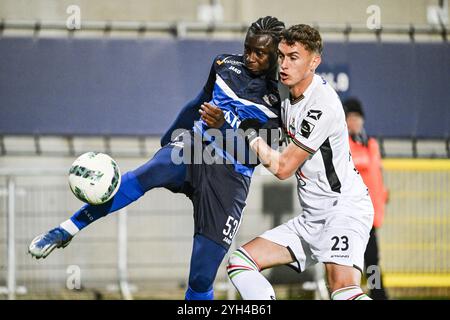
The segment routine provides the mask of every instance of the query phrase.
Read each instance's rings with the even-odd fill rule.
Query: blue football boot
[[[34,238],[29,246],[28,251],[32,256],[38,259],[42,258],[46,258],[55,248],[63,248],[67,246],[70,242],[72,240],[73,236],[61,227],[57,227],[45,233],[40,235]]]

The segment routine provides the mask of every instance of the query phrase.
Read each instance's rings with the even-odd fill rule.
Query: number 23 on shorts
[[[333,243],[331,250],[334,251],[347,251],[349,248],[349,240],[347,236],[345,235],[341,236],[334,236],[330,239]]]

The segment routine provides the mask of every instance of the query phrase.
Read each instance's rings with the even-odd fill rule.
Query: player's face
[[[346,116],[346,120],[349,133],[352,134],[357,134],[361,133],[362,130],[364,125],[364,119],[359,113],[353,112],[349,112]]]
[[[244,45],[244,61],[245,65],[252,73],[257,75],[266,73],[274,67],[276,63],[276,57],[277,47],[274,43],[272,38],[268,35],[256,35],[249,33],[246,37]]]
[[[285,41],[281,41],[278,47],[278,61],[280,69],[279,75],[282,83],[289,87],[293,87],[313,77],[316,68],[320,63],[320,55],[309,51],[300,43],[296,42],[292,45],[287,44]]]

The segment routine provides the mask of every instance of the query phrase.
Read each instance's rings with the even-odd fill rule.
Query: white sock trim
[[[231,254],[227,267],[228,275],[231,281],[238,291],[244,300],[275,300],[275,293],[271,285],[268,281],[259,271],[259,267],[250,255],[241,247]]]
[[[71,219],[69,219],[60,224],[60,227],[67,231],[67,232],[73,236],[75,236],[79,231],[78,227],[75,225]]]
[[[347,287],[341,288],[334,291],[331,295],[331,299],[334,300],[371,300],[362,290],[359,286],[349,286]]]

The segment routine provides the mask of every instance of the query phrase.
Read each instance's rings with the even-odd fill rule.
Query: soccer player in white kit
[[[296,25],[286,30],[279,45],[280,82],[286,87],[285,93],[281,89],[283,129],[291,141],[281,153],[270,148],[258,134],[258,128],[250,127],[246,135],[251,146],[265,167],[281,180],[287,179],[295,174],[298,185],[298,195],[303,211],[300,215],[285,223],[260,235],[232,253],[227,266],[228,275],[243,299],[275,299],[275,294],[271,285],[259,271],[278,265],[289,264],[300,272],[319,261],[325,264],[329,289],[333,300],[355,300],[370,299],[360,288],[361,275],[364,265],[364,254],[373,220],[373,207],[366,187],[354,166],[350,152],[344,111],[338,96],[332,87],[314,72],[321,62],[322,40],[318,31],[307,25]],[[245,122],[241,127],[247,130]]]

